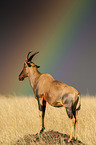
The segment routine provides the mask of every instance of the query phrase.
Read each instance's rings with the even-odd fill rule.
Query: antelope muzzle
[[[24,79],[22,72],[21,72],[18,79],[20,80],[18,81],[23,81]]]

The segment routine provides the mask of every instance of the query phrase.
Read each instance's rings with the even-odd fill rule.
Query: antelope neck
[[[33,89],[33,91],[34,91],[36,84],[37,83],[39,78],[41,74],[38,70],[37,70],[33,72],[30,70],[29,74],[28,72],[28,77],[31,85]]]

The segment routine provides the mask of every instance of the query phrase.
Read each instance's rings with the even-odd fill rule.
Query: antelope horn
[[[28,58],[28,62],[30,62],[35,55],[39,53],[40,52],[37,52],[33,54],[30,56],[30,58]],[[28,53],[29,54],[32,52]],[[29,55],[27,56],[29,57]]]
[[[30,51],[27,56],[27,60],[28,62],[29,56],[32,51]]]

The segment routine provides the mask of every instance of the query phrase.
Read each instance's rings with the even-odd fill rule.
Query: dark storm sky
[[[16,93],[18,95],[29,95],[32,93],[31,88],[27,79],[22,83],[18,81],[18,76],[23,67],[23,64],[27,54],[31,50],[36,51],[40,51],[40,54],[34,59],[37,64],[41,66],[40,71],[44,73],[49,72],[56,79],[66,83],[73,86],[79,90],[82,95],[88,93],[91,95],[96,95],[96,2],[92,1],[88,2],[89,1],[71,1],[45,0],[47,1],[41,0],[30,0],[26,1],[22,0],[4,1],[0,1],[0,67],[0,94],[12,94]]]

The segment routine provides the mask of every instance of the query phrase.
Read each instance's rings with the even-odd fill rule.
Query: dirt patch
[[[75,140],[74,137],[70,143],[68,143],[69,135],[63,134],[56,131],[52,131],[54,130],[50,131],[44,132],[41,134],[29,135],[25,135],[24,137],[19,139],[14,145],[85,145],[85,144],[78,140]]]

